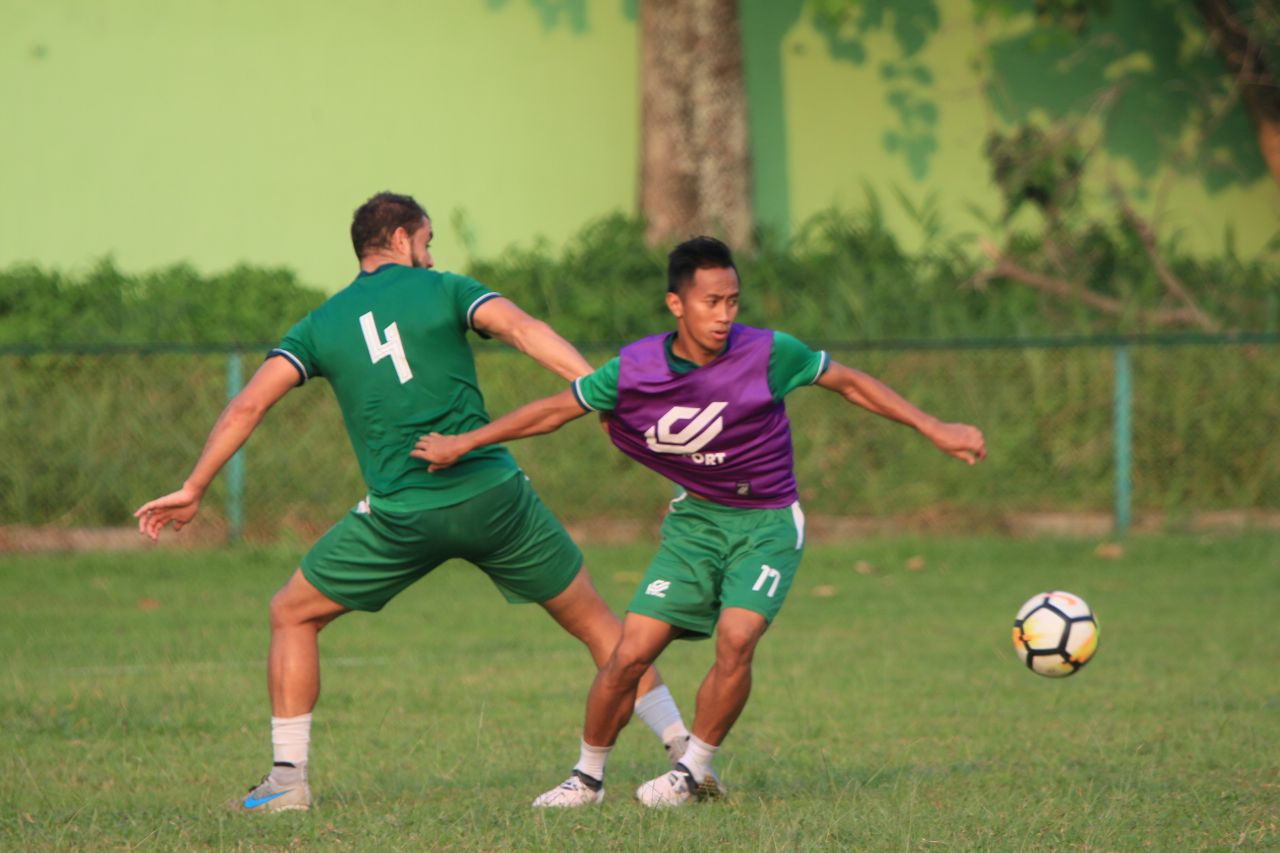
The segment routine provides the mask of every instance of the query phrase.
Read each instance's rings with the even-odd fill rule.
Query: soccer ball
[[[1099,631],[1097,619],[1086,602],[1078,596],[1062,591],[1039,593],[1027,601],[1019,610],[1013,626],[1012,639],[1020,659],[1034,672],[1045,677],[1062,677],[1074,674],[1090,660],[1097,650]]]

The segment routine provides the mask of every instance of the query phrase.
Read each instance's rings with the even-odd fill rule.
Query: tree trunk
[[[1212,40],[1229,72],[1233,77],[1242,102],[1255,127],[1260,149],[1274,180],[1280,185],[1280,89],[1274,72],[1267,64],[1259,38],[1240,17],[1230,0],[1196,0],[1196,6],[1204,20]]]
[[[642,0],[640,13],[642,98],[641,210],[648,222],[647,236],[652,244],[702,233],[720,235],[734,247],[745,248],[750,241],[753,224],[744,76],[737,0]]]

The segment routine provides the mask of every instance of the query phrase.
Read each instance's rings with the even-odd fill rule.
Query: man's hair
[[[383,191],[370,198],[355,211],[351,226],[351,236],[353,247],[358,258],[363,259],[371,250],[388,247],[392,236],[397,228],[403,227],[409,235],[416,233],[424,218],[430,219],[425,209],[410,196]]]
[[[668,266],[668,292],[679,293],[690,286],[698,269],[712,269],[719,268],[736,269],[729,247],[718,239],[706,236],[698,236],[678,245],[670,252]]]

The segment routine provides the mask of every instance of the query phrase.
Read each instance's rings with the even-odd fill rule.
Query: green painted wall
[[[295,267],[306,281],[331,289],[346,282],[354,266],[345,234],[352,208],[377,189],[414,192],[436,219],[438,263],[462,268],[470,251],[487,255],[542,239],[557,245],[593,216],[635,209],[638,101],[635,0],[374,0],[361,4],[233,0],[42,0],[0,0],[0,109],[0,266],[23,260],[59,267],[82,266],[108,253],[134,271],[186,260],[207,271],[241,262]],[[1212,142],[1213,161],[1167,167],[1192,117],[1174,84],[1195,58],[1170,20],[1122,4],[1111,26],[1142,49],[1106,64],[1071,64],[1069,49],[1038,50],[1029,17],[975,24],[971,0],[864,0],[862,16],[837,28],[816,20],[803,0],[744,0],[742,8],[758,218],[784,233],[827,205],[861,206],[870,185],[909,244],[919,237],[893,191],[918,203],[933,193],[949,227],[957,231],[986,232],[971,206],[994,218],[1000,209],[981,150],[988,131],[1026,115],[1089,114],[1089,95],[1126,66],[1148,69],[1104,124],[1085,122],[1099,142],[1096,174],[1114,173],[1134,194],[1139,207],[1199,251],[1216,251],[1230,227],[1242,254],[1256,253],[1276,233],[1280,199],[1237,109]],[[1109,203],[1097,185],[1086,188],[1095,208]]]
[[[293,266],[309,282],[331,288],[347,283],[355,267],[347,233],[352,210],[369,195],[386,187],[417,195],[440,226],[437,257],[441,266],[462,267],[466,249],[450,219],[465,210],[477,252],[492,253],[540,234],[559,242],[592,216],[630,205],[634,195],[638,110],[634,24],[620,4],[601,4],[584,30],[569,15],[558,21],[524,0],[313,2],[294,0],[0,0],[0,101],[5,117],[0,142],[0,266],[24,259],[58,266],[82,264],[110,252],[126,270],[189,260],[204,269],[220,269],[240,261]]]

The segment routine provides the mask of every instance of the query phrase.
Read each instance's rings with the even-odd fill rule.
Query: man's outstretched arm
[[[580,353],[546,323],[527,314],[508,299],[500,297],[487,300],[477,308],[472,320],[474,327],[485,334],[495,337],[534,359],[542,366],[569,381],[591,373],[593,369]]]
[[[943,422],[917,408],[886,385],[867,374],[832,361],[829,367],[815,384],[840,394],[851,403],[876,414],[914,428],[931,441],[940,450],[971,465],[986,457],[985,438],[980,430],[968,424]]]
[[[420,438],[410,456],[430,462],[429,472],[449,467],[465,454],[480,447],[552,432],[566,423],[587,413],[575,396],[571,388],[557,394],[529,403],[478,429],[457,435],[442,435],[435,432]]]
[[[181,489],[146,503],[133,513],[139,521],[139,532],[154,542],[167,524],[173,522],[175,532],[190,522],[197,512],[203,496],[214,477],[249,437],[271,407],[299,382],[299,373],[285,358],[273,357],[264,363],[240,393],[229,402],[213,426],[198,460]]]

